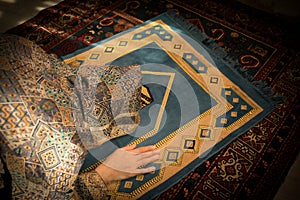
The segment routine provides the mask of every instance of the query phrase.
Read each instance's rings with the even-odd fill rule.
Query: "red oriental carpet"
[[[34,41],[49,53],[53,53],[60,57],[66,55],[116,34],[154,17],[170,9],[174,10],[217,42],[227,53],[231,57],[238,60],[242,67],[257,80],[263,81],[277,93],[285,96],[284,101],[276,107],[274,111],[262,120],[254,127],[240,136],[197,168],[178,183],[157,197],[157,199],[272,199],[279,187],[299,152],[299,101],[300,77],[299,66],[300,62],[298,49],[293,44],[291,33],[285,24],[280,22],[270,15],[250,8],[234,1],[202,0],[173,0],[153,1],[149,0],[131,1],[120,0],[116,1],[76,1],[66,0],[60,4],[42,11],[36,17],[6,32],[19,35]]]

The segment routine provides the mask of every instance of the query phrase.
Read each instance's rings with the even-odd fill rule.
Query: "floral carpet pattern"
[[[267,14],[251,9],[233,1],[222,2],[217,0],[201,1],[192,0],[188,1],[167,0],[156,2],[147,0],[137,1],[90,1],[84,2],[66,0],[58,5],[42,11],[37,16],[21,25],[7,32],[16,34],[28,38],[38,44],[49,53],[54,53],[60,57],[71,53],[78,49],[85,47],[121,32],[170,9],[174,10],[196,26],[214,40],[234,59],[238,60],[242,67],[241,71],[245,70],[256,80],[264,81],[266,85],[271,86],[275,92],[285,96],[284,101],[276,107],[276,109],[262,120],[254,127],[240,136],[190,173],[178,183],[158,196],[157,199],[254,199],[272,199],[286,173],[299,151],[299,90],[300,86],[299,77],[299,52],[285,42],[288,34],[284,28],[279,24],[271,22],[272,17]],[[235,177],[238,168],[240,173]]]

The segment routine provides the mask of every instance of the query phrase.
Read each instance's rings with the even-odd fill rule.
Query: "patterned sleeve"
[[[107,188],[103,180],[99,174],[94,170],[88,172],[80,173],[77,178],[75,182],[75,197],[77,197],[77,199],[85,199],[83,200],[90,199],[106,199],[106,196]]]
[[[9,173],[9,181],[0,181],[0,187],[10,188],[10,196],[14,199],[63,199],[70,200],[73,196],[74,188],[74,184],[86,154],[85,150],[80,142],[80,138],[76,137],[76,131],[74,127],[74,120],[72,116],[72,104],[69,95],[72,91],[64,75],[71,77],[72,71],[69,66],[63,64],[53,55],[48,55],[37,45],[24,38],[12,35],[4,34],[0,34],[0,89],[0,151],[2,162],[0,165],[0,171],[1,177],[8,177],[3,175],[3,165],[7,176]]]
[[[40,47],[27,39],[14,35],[0,34],[0,138],[0,154],[2,161],[0,165],[0,191],[7,181],[1,179],[4,172],[2,165],[12,178],[9,182],[12,199],[105,199],[107,189],[100,175],[94,171],[79,173],[89,147],[97,146],[110,139],[131,133],[137,126],[139,122],[139,110],[144,106],[140,98],[145,99],[148,105],[151,101],[148,93],[141,97],[141,74],[139,65],[125,66],[96,66],[89,66],[83,67],[78,64],[64,64],[53,55],[49,55]],[[82,126],[76,122],[84,122],[89,126]],[[99,76],[89,76],[88,71]],[[87,82],[91,90],[84,88]],[[76,102],[76,90],[79,95]]]

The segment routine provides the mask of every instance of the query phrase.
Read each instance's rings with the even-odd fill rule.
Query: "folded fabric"
[[[111,139],[132,133],[136,128],[139,123],[139,111],[141,108],[141,81],[142,77],[139,65],[123,66],[91,66],[82,65],[78,71],[77,78],[75,82],[74,93],[73,98],[74,108],[78,108],[73,110],[77,132],[80,136],[82,142],[89,149],[94,148]]]

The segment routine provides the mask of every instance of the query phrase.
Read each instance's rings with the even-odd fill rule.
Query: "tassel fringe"
[[[234,68],[240,75],[254,86],[259,93],[270,100],[272,104],[276,105],[281,102],[285,99],[284,97],[275,93],[272,88],[268,86],[266,82],[260,81],[254,81],[254,77],[249,74],[247,69],[242,68],[240,64],[236,59],[231,56],[221,47],[216,43],[214,39],[210,38],[197,27],[190,23],[186,19],[179,15],[173,10],[168,10],[166,13],[182,28],[186,30],[191,34],[190,36],[197,41],[203,44],[206,50],[210,53],[214,55],[214,59],[216,59],[222,62],[228,66]]]

